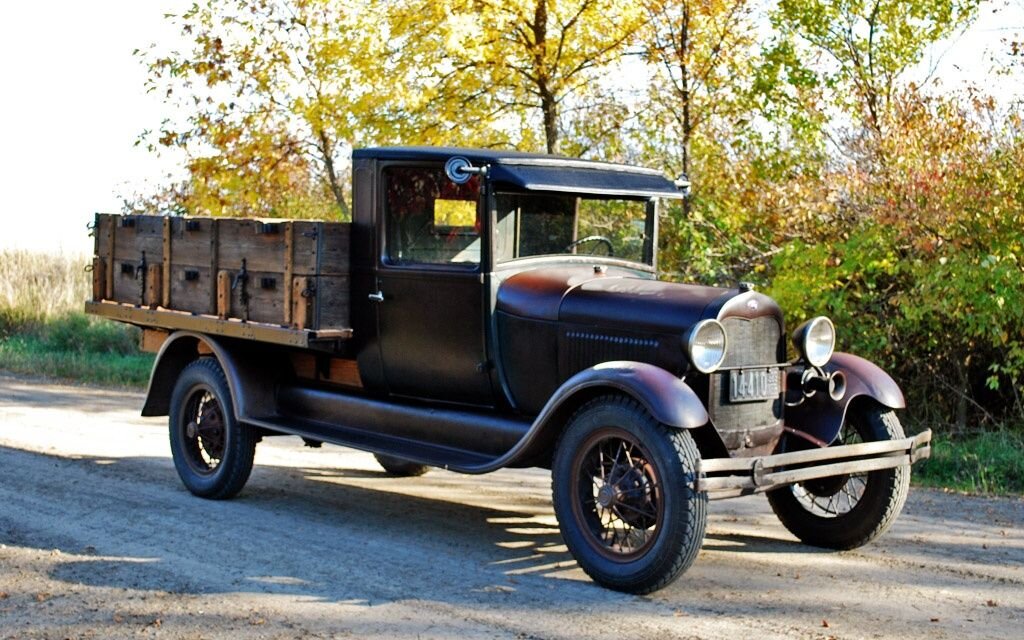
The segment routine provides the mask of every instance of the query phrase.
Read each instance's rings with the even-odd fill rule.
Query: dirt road
[[[561,542],[550,505],[548,473],[536,470],[506,471],[477,478],[434,470],[423,478],[395,479],[382,475],[369,455],[333,447],[312,451],[293,438],[266,439],[259,447],[254,475],[239,498],[224,503],[194,499],[179,483],[170,461],[164,420],[139,418],[139,394],[55,385],[0,375],[0,638],[662,638],[1021,638],[1024,627],[1024,500],[969,498],[916,489],[895,529],[877,543],[855,552],[829,553],[801,546],[778,524],[762,497],[712,503],[708,536],[696,565],[674,585],[650,597],[627,596],[595,587],[576,566]]]

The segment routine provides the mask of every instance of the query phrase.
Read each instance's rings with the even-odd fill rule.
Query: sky
[[[120,211],[118,195],[157,181],[177,167],[174,158],[160,158],[132,145],[142,131],[159,123],[162,117],[160,101],[144,92],[145,71],[131,52],[152,42],[176,39],[176,32],[163,17],[166,12],[185,8],[189,3],[179,0],[34,0],[8,3],[0,11],[0,197],[0,249],[15,247],[37,250],[91,253],[86,226],[95,211]]]
[[[163,15],[188,8],[191,0],[33,0],[6,4],[0,11],[0,180],[3,208],[0,212],[0,249],[15,248],[83,254],[92,253],[86,226],[94,212],[119,212],[121,207],[120,195],[141,192],[163,181],[168,174],[181,175],[180,157],[159,157],[133,144],[144,129],[156,127],[165,115],[158,97],[144,92],[145,70],[131,51],[156,42],[173,47],[180,37]],[[1001,46],[1000,39],[1024,31],[1024,0],[1009,0],[1009,7],[994,15],[990,9],[1008,2],[986,2],[974,26],[960,37],[934,46],[916,74],[923,76],[935,65],[945,87],[952,88],[971,81],[1006,99],[1020,96],[1020,79],[990,76],[990,53]]]

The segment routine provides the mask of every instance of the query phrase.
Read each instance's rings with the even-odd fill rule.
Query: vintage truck
[[[784,526],[807,544],[838,549],[854,548],[875,539],[893,523],[907,496],[911,463],[929,454],[930,432],[906,438],[894,411],[905,406],[900,388],[882,369],[856,356],[834,351],[836,331],[827,317],[811,318],[793,331],[790,351],[779,305],[747,284],[725,289],[657,280],[659,202],[684,197],[685,184],[648,169],[543,155],[450,148],[373,148],[353,152],[353,222],[97,215],[90,313],[143,327],[143,347],[158,352],[142,414],[168,417],[173,461],[184,485],[197,496],[222,500],[238,493],[249,478],[257,442],[272,435],[298,435],[313,447],[328,442],[373,452],[387,473],[413,476],[432,466],[474,475],[509,467],[537,466],[552,470],[554,507],[566,545],[586,573],[603,586],[632,593],[648,593],[672,582],[694,562],[705,533],[707,500],[763,492]]]

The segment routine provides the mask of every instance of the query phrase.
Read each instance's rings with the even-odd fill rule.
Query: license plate
[[[778,397],[780,390],[780,383],[778,369],[751,369],[741,370],[737,369],[729,371],[729,402],[745,402],[771,399]]]

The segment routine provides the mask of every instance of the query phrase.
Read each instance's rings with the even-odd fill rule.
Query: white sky
[[[132,145],[143,129],[156,127],[164,115],[158,97],[144,94],[145,71],[131,52],[155,42],[173,45],[178,36],[162,15],[188,7],[190,0],[33,0],[6,4],[0,11],[0,216],[0,248],[18,247],[48,251],[92,252],[85,228],[94,211],[120,211],[119,195],[145,189],[146,184],[157,184],[170,172],[180,171],[172,158],[158,158]],[[1001,98],[1020,97],[1019,79],[989,76],[990,53],[1000,47],[1000,39],[1024,31],[1024,0],[1010,0],[1008,9],[993,15],[990,8],[1007,2],[988,2],[972,30],[954,42],[937,44],[927,65],[939,60],[938,74],[951,89],[966,81],[981,85]]]

